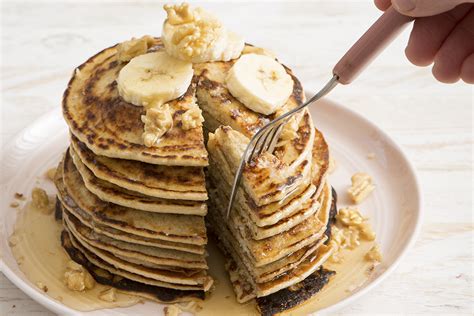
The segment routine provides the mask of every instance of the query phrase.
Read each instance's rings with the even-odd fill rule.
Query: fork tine
[[[286,120],[278,126],[279,127],[274,130],[276,130],[273,136],[271,141],[268,146],[267,149],[268,152],[273,153],[274,150],[278,141],[284,126],[288,121],[289,120]]]
[[[275,126],[270,126],[266,132],[265,138],[262,140],[261,145],[258,149],[258,151],[254,154],[257,156],[261,154],[266,151],[271,140],[273,136],[275,128]]]
[[[271,128],[266,128],[266,129],[262,131],[255,141],[254,147],[253,147],[249,156],[248,157],[247,161],[249,162],[260,152],[266,138],[271,130]]]

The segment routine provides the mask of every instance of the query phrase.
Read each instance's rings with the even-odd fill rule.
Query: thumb
[[[450,10],[462,3],[474,3],[474,0],[392,0],[392,6],[399,12],[404,15],[416,17],[430,16],[439,14]]]

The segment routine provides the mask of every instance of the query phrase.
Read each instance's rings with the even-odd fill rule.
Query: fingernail
[[[398,0],[392,2],[396,9],[401,12],[408,12],[413,10],[416,6],[414,1],[412,0]]]

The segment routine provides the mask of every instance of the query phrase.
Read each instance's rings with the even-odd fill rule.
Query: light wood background
[[[425,218],[420,238],[396,271],[378,288],[343,310],[340,314],[473,314],[473,184],[472,180],[473,116],[473,87],[462,83],[447,86],[432,79],[430,68],[418,68],[409,64],[403,53],[409,32],[407,31],[390,47],[350,86],[339,86],[329,97],[362,114],[383,128],[403,146],[416,166],[422,182],[425,201]],[[58,1],[54,2],[32,1],[28,2],[2,1],[1,16],[1,141],[5,142],[45,112],[60,105],[61,96],[73,68],[98,51],[117,42],[145,34],[160,35],[164,14],[161,1]],[[277,53],[282,61],[294,69],[308,91],[319,89],[330,78],[332,67],[348,48],[380,14],[370,1],[349,1],[333,0],[304,2],[207,2],[202,4],[223,19],[230,28],[245,36],[247,41],[268,48]],[[47,310],[30,299],[0,274],[0,315],[50,315]]]

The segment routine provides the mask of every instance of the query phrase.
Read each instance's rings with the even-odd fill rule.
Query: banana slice
[[[169,101],[178,98],[186,92],[191,82],[193,75],[193,69],[191,63],[170,56],[164,51],[145,54],[135,57],[125,66],[121,70],[117,79],[117,86],[120,96],[126,101],[138,106],[142,106],[149,108],[162,105]]]
[[[280,107],[284,105],[292,93],[293,89],[293,80],[282,65],[272,58],[268,56],[256,54],[245,54],[237,61],[229,71],[226,80],[227,87],[232,95],[250,109],[254,111],[267,115],[274,113]]]

